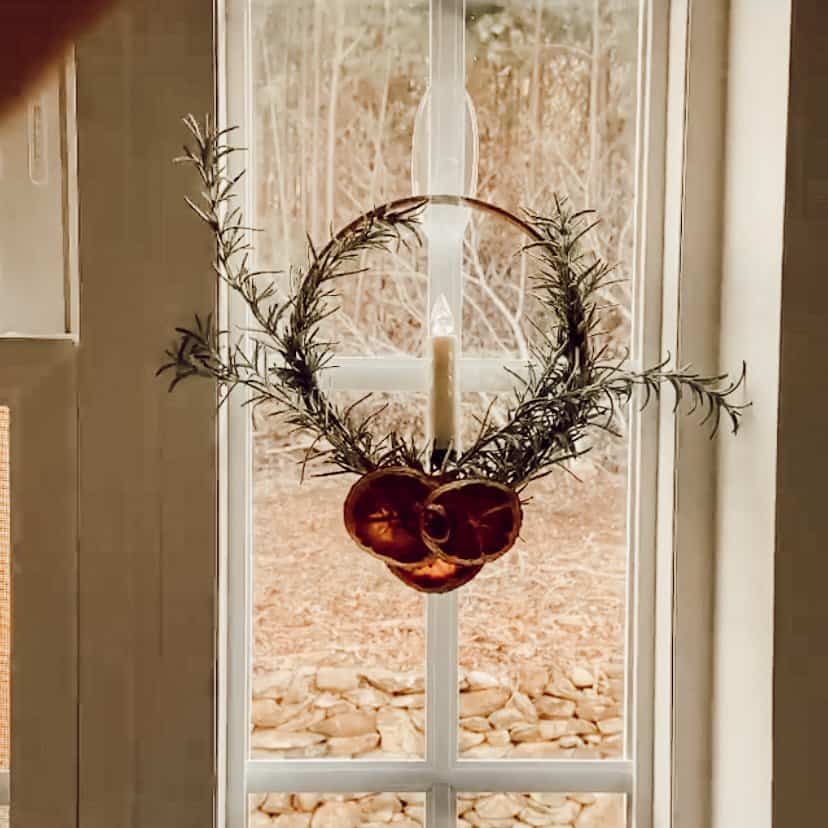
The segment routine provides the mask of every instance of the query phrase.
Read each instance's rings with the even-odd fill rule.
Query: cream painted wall
[[[781,279],[783,254],[790,14],[790,0],[731,0],[730,19],[721,342],[720,369],[734,372],[743,358],[749,366],[745,394],[753,403],[738,439],[719,440],[714,678],[713,821],[715,828],[789,826],[819,823],[772,822],[773,733],[772,720],[774,561]]]

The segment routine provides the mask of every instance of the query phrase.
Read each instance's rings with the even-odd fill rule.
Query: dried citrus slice
[[[473,566],[462,566],[445,561],[439,558],[433,557],[413,569],[407,569],[392,565],[387,565],[392,573],[407,585],[422,592],[433,593],[442,593],[451,591],[467,583],[475,577],[483,567],[481,565]]]
[[[434,553],[447,562],[462,565],[478,565],[494,560],[509,550],[517,539],[522,520],[522,511],[518,495],[511,487],[487,480],[471,479],[455,481],[434,489],[427,499],[421,514],[421,531],[424,542]]]
[[[360,548],[388,563],[408,568],[420,564],[432,555],[424,545],[420,532],[420,516],[424,502],[437,483],[422,473],[403,467],[391,467],[372,472],[360,478],[351,488],[344,504],[344,520],[347,531]]]

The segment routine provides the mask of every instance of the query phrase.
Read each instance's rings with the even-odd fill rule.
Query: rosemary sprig
[[[170,389],[191,376],[209,377],[219,382],[221,404],[237,388],[245,388],[249,405],[267,403],[294,428],[309,433],[313,439],[303,462],[324,461],[336,472],[363,474],[381,467],[402,465],[424,471],[425,450],[395,431],[376,437],[375,422],[382,408],[358,418],[357,403],[344,407],[331,402],[318,379],[334,358],[333,347],[319,335],[325,319],[336,311],[336,280],[362,273],[358,265],[361,253],[421,243],[419,224],[427,199],[408,201],[404,207],[383,206],[366,213],[317,250],[309,239],[309,266],[290,273],[290,293],[280,297],[276,279],[286,274],[251,268],[251,233],[233,193],[244,173],[229,177],[226,160],[236,149],[225,142],[229,130],[217,130],[208,119],[203,127],[190,115],[184,121],[195,141],[179,160],[194,166],[203,185],[200,202],[186,201],[214,235],[216,244],[215,271],[246,303],[255,325],[240,334],[218,329],[211,315],[195,318],[194,326],[176,329],[177,338],[159,372],[173,372]],[[594,224],[591,211],[574,212],[565,200],[556,198],[552,216],[526,214],[534,239],[526,248],[538,263],[532,290],[552,319],[548,330],[535,329],[539,337],[524,379],[518,376],[504,426],[493,423],[491,407],[481,420],[477,436],[467,450],[448,459],[442,471],[459,477],[482,477],[520,488],[587,451],[586,436],[600,430],[615,434],[618,415],[640,393],[642,408],[659,395],[664,384],[673,388],[676,410],[685,397],[691,401],[690,413],[700,409],[715,435],[724,416],[736,433],[745,406],[731,401],[745,379],[745,366],[735,382],[722,375],[705,376],[687,368],[668,370],[668,359],[643,371],[629,371],[622,362],[605,363],[606,347],[600,347],[598,291],[609,284],[612,268],[583,245]]]

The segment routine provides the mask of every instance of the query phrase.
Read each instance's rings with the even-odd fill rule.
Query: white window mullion
[[[326,388],[331,391],[398,392],[405,393],[428,391],[428,361],[423,358],[390,356],[366,357],[337,357],[323,373],[327,383]],[[525,360],[478,357],[466,357],[458,360],[458,371],[460,390],[492,393],[512,391],[516,384],[516,377],[526,377],[530,363]]]
[[[428,596],[427,633],[427,717],[426,722],[427,762],[439,782],[429,791],[428,804],[429,826],[455,825],[455,796],[449,792],[446,784],[456,757],[458,740],[458,605],[456,591],[443,595]]]
[[[436,792],[440,797],[440,788],[463,792],[632,793],[634,781],[634,764],[632,760],[458,760],[441,769],[435,769],[430,762],[402,760],[306,759],[274,759],[270,760],[252,760],[247,763],[247,789],[249,793],[304,792],[352,793],[356,791],[375,792]],[[426,828],[445,828],[445,823],[432,821]]]
[[[428,143],[430,193],[463,195],[465,172],[466,91],[465,86],[465,0],[430,0],[430,66],[430,125]],[[441,780],[428,791],[427,819],[430,827],[456,824],[456,795],[447,782],[448,773],[456,760],[458,739],[458,605],[456,593],[429,596],[427,626],[427,761]],[[432,307],[441,296],[446,298],[462,343],[462,273],[465,218],[455,207],[432,208],[427,226],[429,291],[428,305],[429,321]]]

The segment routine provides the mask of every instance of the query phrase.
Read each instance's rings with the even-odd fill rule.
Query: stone
[[[389,670],[376,668],[363,671],[365,679],[376,688],[390,694],[396,694],[424,692],[425,686],[424,675],[417,673],[401,673]]]
[[[460,721],[460,726],[465,729],[474,732],[485,732],[492,729],[492,725],[487,718],[478,716],[463,718]]]
[[[548,696],[553,696],[572,701],[576,701],[580,699],[582,695],[565,676],[559,674],[552,677],[549,683],[544,689],[544,694]]]
[[[468,671],[466,677],[469,688],[472,690],[493,688],[501,686],[501,682],[496,678],[485,671]]]
[[[270,816],[260,811],[255,811],[250,816],[248,823],[248,828],[273,828],[274,824],[274,820],[272,820]]]
[[[474,809],[480,817],[486,820],[501,819],[508,819],[516,816],[521,811],[521,805],[515,798],[507,794],[499,793],[488,796],[484,796],[477,800]]]
[[[565,794],[553,793],[531,793],[528,800],[537,807],[547,810],[550,808],[557,808],[563,806],[571,797]]]
[[[624,807],[624,797],[610,794],[597,798],[594,804],[584,806],[575,822],[575,828],[605,828],[609,826],[624,825],[625,818]]]
[[[518,687],[521,692],[532,698],[534,698],[541,695],[549,680],[549,675],[547,671],[539,666],[531,665],[524,665],[519,669],[518,680]]]
[[[327,743],[328,749],[328,755],[332,757],[341,756],[355,756],[371,750],[379,744],[380,740],[380,735],[374,731],[357,736],[341,737],[335,737],[329,738]]]
[[[488,715],[503,707],[511,694],[509,688],[499,687],[478,690],[471,690],[461,694],[460,699],[460,717],[479,716]]]
[[[301,813],[297,814],[287,814],[279,816],[272,824],[272,828],[309,828],[311,821],[311,814]]]
[[[597,726],[590,721],[576,718],[574,719],[570,719],[567,723],[567,732],[571,734],[580,735],[596,734],[598,731]]]
[[[305,731],[287,731],[269,728],[269,729],[256,729],[251,736],[251,747],[255,749],[270,750],[276,750],[292,748],[303,748],[320,742],[325,739],[322,735]]]
[[[314,694],[312,690],[312,682],[313,678],[311,673],[300,672],[294,674],[289,687],[282,697],[283,704],[305,704]]]
[[[421,709],[425,707],[425,693],[412,693],[410,694],[405,694],[392,697],[391,704],[393,707],[404,708],[416,708]]]
[[[485,738],[487,743],[497,747],[506,747],[511,745],[512,739],[508,730],[494,730],[485,734]]]
[[[425,726],[425,711],[422,709],[409,709],[408,714],[410,719],[415,728],[420,732],[424,732]]]
[[[313,793],[299,793],[293,795],[294,807],[300,811],[311,812],[322,802],[322,798],[319,794]]]
[[[377,712],[376,721],[376,727],[380,734],[382,750],[386,753],[407,756],[421,756],[424,748],[424,741],[422,733],[418,733],[405,710],[391,709],[381,709]]]
[[[344,802],[330,801],[323,804],[314,812],[311,822],[311,828],[358,828],[361,822],[361,818],[359,805],[354,802]]]
[[[461,752],[469,749],[486,741],[486,736],[482,733],[477,733],[461,729],[458,738],[458,745]]]
[[[344,697],[345,699],[358,707],[374,709],[388,705],[391,699],[390,695],[372,686],[361,687],[345,692]]]
[[[263,698],[280,699],[290,686],[294,674],[288,670],[276,670],[257,676],[253,680],[253,685],[252,690],[254,699]]]
[[[272,699],[255,699],[251,706],[251,717],[254,725],[261,727],[278,727],[287,721],[294,718],[308,709],[308,702],[297,704],[280,705]]]
[[[483,744],[472,747],[461,753],[462,758],[469,759],[499,759],[505,757],[509,751],[509,747],[503,747],[487,744]]]
[[[551,819],[551,825],[570,825],[576,820],[581,810],[581,806],[577,803],[570,800],[559,806],[550,806],[547,811]],[[608,823],[602,828],[613,828],[614,823]],[[620,826],[624,824],[622,821],[616,824]]]
[[[329,709],[342,703],[342,697],[337,694],[329,692],[324,692],[315,698],[313,702],[313,706],[324,709]]]
[[[529,721],[535,721],[538,717],[537,711],[533,702],[527,695],[521,692],[515,692],[512,697],[510,703],[516,709]]]
[[[582,747],[584,742],[576,735],[566,735],[557,740],[560,747],[565,749]]]
[[[305,747],[298,747],[284,751],[283,756],[288,759],[317,759],[326,756],[328,752],[328,747],[326,742],[321,742],[316,744]]]
[[[393,816],[401,812],[403,808],[403,806],[399,798],[393,793],[378,793],[361,800],[359,804],[361,812],[372,820],[385,823],[390,822]]]
[[[317,671],[316,678],[316,686],[321,690],[347,691],[359,687],[359,673],[355,670],[349,668],[331,667],[322,667]]]
[[[281,706],[274,699],[268,698],[261,698],[259,699],[254,699],[251,705],[251,718],[254,725],[260,727],[270,727],[277,726],[284,721],[284,717]]]
[[[314,732],[331,737],[354,737],[376,732],[376,714],[370,713],[347,712],[335,715],[313,725],[310,729]]]
[[[346,713],[356,712],[356,706],[344,700],[340,700],[335,704],[329,707],[326,712],[329,717]]]
[[[575,666],[570,672],[569,679],[576,688],[581,689],[593,687],[595,683],[595,676],[590,670],[582,666]]]
[[[413,824],[417,825],[418,827],[425,824],[426,810],[424,805],[413,805],[406,808],[405,813],[407,817],[409,817]]]
[[[597,799],[596,794],[586,793],[582,793],[567,794],[567,798],[582,805],[590,805],[595,803]]]
[[[576,709],[576,705],[573,701],[546,695],[535,700],[535,708],[539,716],[543,718],[553,718],[570,719],[574,714]]]
[[[623,733],[624,727],[623,718],[618,717],[602,720],[597,723],[599,732],[605,736]]]
[[[519,743],[526,742],[539,741],[544,738],[555,738],[553,737],[542,737],[538,724],[521,724],[512,728],[510,733],[512,741]]]
[[[501,729],[510,729],[525,722],[525,717],[516,707],[504,707],[493,712],[489,717],[489,721],[494,728]]]
[[[258,808],[263,811],[271,815],[277,815],[286,813],[290,813],[293,809],[290,794],[280,793],[272,793],[267,795],[265,799]]]
[[[538,810],[531,807],[526,807],[520,811],[519,816],[521,823],[531,826],[549,826],[554,825],[552,815],[545,811]]]
[[[280,723],[279,728],[284,731],[292,731],[309,730],[316,724],[324,720],[326,714],[324,710],[313,708],[306,708]]]
[[[579,699],[576,706],[578,718],[595,722],[600,720],[614,717],[618,715],[620,709],[617,703],[606,697],[600,697],[584,698]]]
[[[528,759],[541,758],[554,758],[562,756],[562,750],[556,742],[549,742],[541,741],[539,742],[523,742],[513,747],[508,756],[514,758],[524,758]]]
[[[569,729],[570,721],[562,719],[553,719],[551,720],[544,720],[539,723],[538,728],[540,734],[540,738],[547,741],[552,740],[559,739],[569,733]]]

